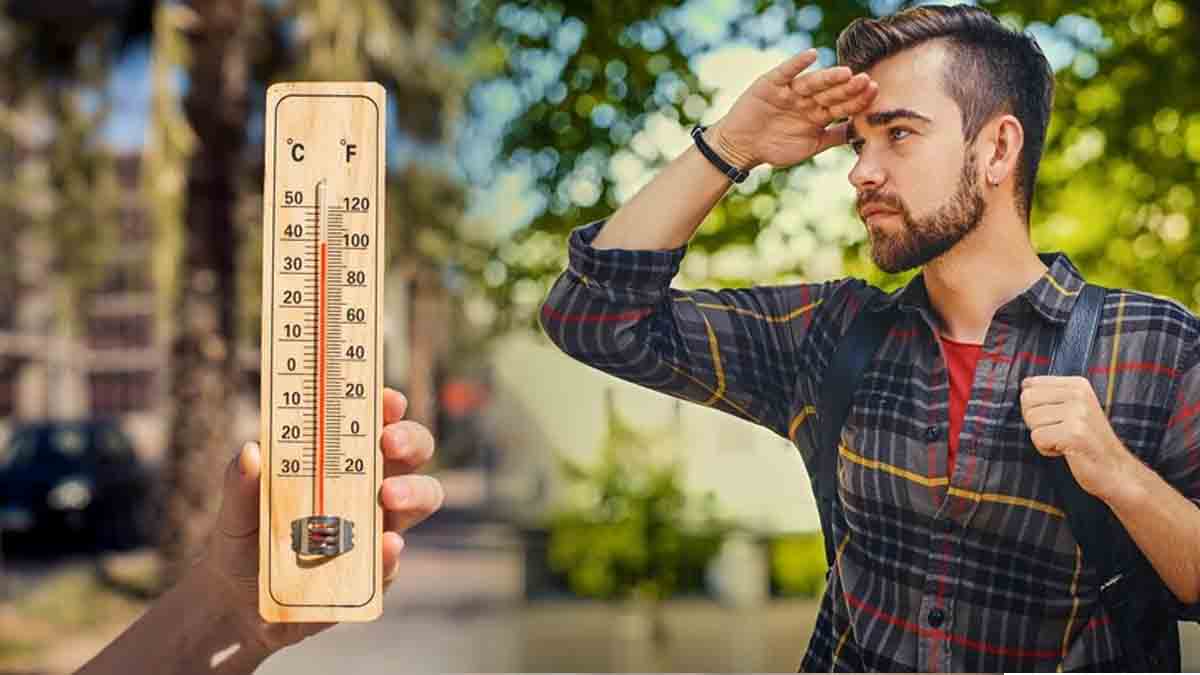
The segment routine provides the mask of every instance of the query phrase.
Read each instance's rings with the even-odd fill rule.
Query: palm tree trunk
[[[234,399],[238,389],[235,361],[237,231],[234,220],[238,169],[246,139],[247,93],[247,57],[242,33],[246,15],[246,0],[194,0],[189,3],[199,19],[190,37],[192,58],[184,110],[198,140],[187,178],[184,247],[177,300],[177,322],[171,348],[170,416],[168,457],[164,479],[164,521],[160,546],[165,584],[172,584],[200,551],[213,520],[223,466],[233,451]]]

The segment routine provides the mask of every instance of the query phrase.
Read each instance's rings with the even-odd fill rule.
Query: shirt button
[[[945,614],[943,610],[939,608],[933,608],[928,614],[927,618],[930,625],[935,628],[940,627],[945,619]]]
[[[937,441],[940,438],[941,430],[939,426],[934,425],[926,428],[925,435],[928,441],[931,442]]]

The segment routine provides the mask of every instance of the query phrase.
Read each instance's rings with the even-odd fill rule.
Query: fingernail
[[[253,442],[246,442],[238,452],[238,467],[240,474],[244,477],[250,474],[249,473],[247,465],[249,454],[257,450],[257,445]]]

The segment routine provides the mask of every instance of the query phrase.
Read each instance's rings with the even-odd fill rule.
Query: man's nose
[[[871,160],[864,155],[860,155],[848,176],[850,182],[859,193],[871,190],[876,190],[884,185],[886,178],[886,174],[881,166],[876,162]]]

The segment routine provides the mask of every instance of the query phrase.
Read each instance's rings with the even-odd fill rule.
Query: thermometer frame
[[[382,614],[382,509],[378,499],[385,464],[378,445],[382,422],[383,344],[383,295],[385,282],[386,104],[384,87],[372,82],[291,82],[272,85],[266,95],[264,142],[263,281],[259,567],[259,613],[267,622],[334,622],[374,620]],[[315,227],[311,234],[284,237],[285,227]],[[362,206],[352,206],[355,193],[362,193]],[[288,339],[290,325],[300,337]],[[311,489],[304,490],[305,477],[311,477]],[[345,198],[346,209],[333,208]],[[329,387],[340,378],[337,391]]]

